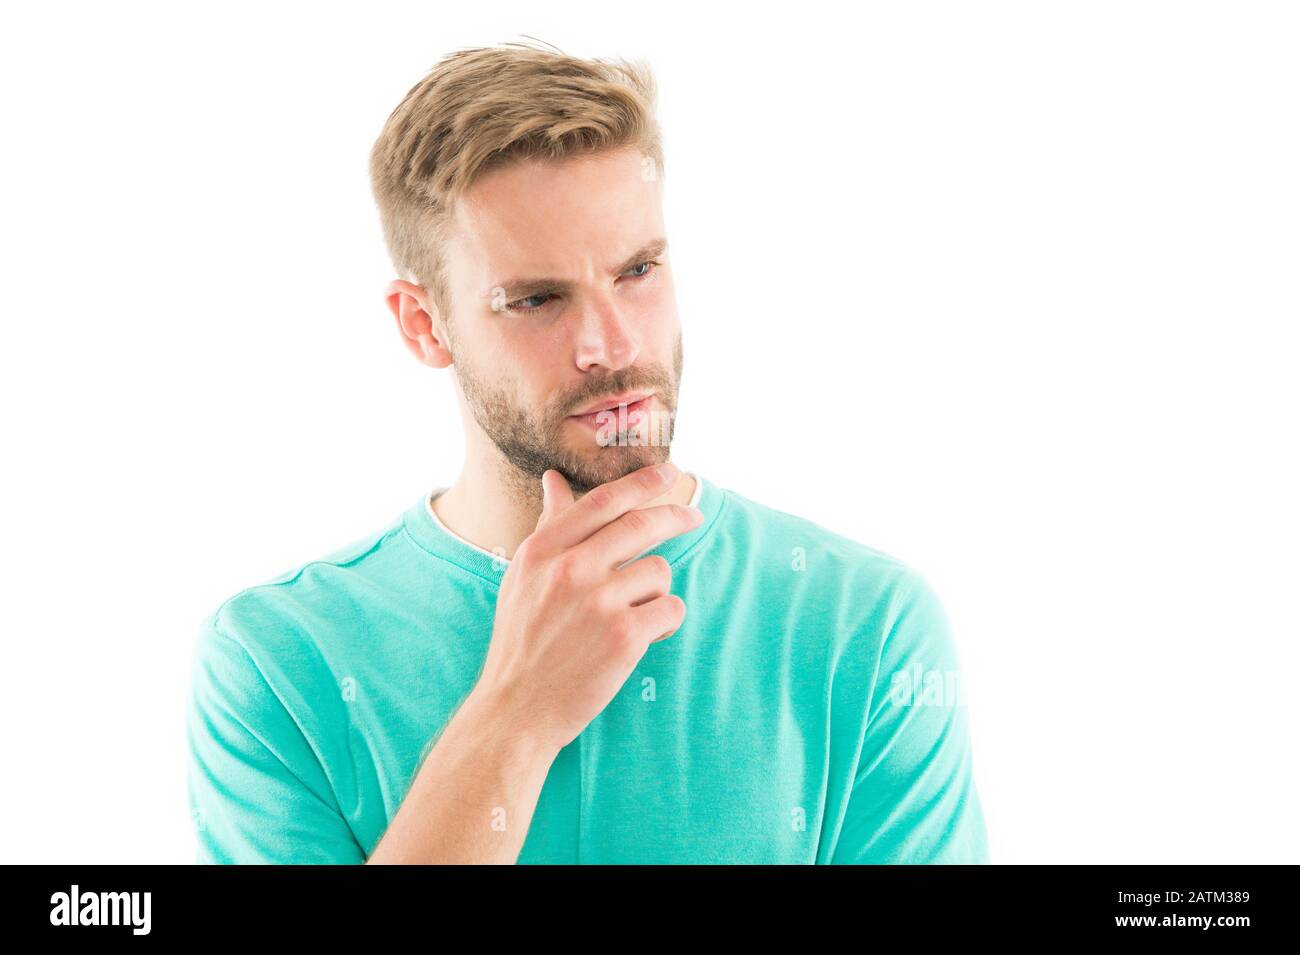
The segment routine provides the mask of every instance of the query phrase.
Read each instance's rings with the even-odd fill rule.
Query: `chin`
[[[641,468],[665,462],[669,459],[669,448],[665,446],[654,446],[612,445],[604,447],[593,447],[589,445],[585,451],[571,451],[574,468],[569,476],[571,485],[576,484],[587,490],[622,477]]]

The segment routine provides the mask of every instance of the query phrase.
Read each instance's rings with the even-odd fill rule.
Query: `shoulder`
[[[378,582],[392,578],[394,562],[404,559],[403,521],[399,518],[321,556],[300,563],[271,578],[249,585],[228,596],[204,617],[201,632],[201,644],[231,640],[255,659],[300,645],[307,636],[325,629],[329,624],[347,616],[349,607],[355,608],[360,597]]]
[[[733,490],[725,490],[724,512],[727,544],[745,565],[747,579],[753,582],[758,597],[768,603],[786,602],[788,611],[817,621],[831,632],[848,654],[864,660],[878,660],[882,652],[905,653],[919,642],[946,653],[950,648],[949,622],[944,607],[926,572],[909,561],[808,519],[755,501]]]
[[[870,580],[889,587],[908,589],[919,585],[924,579],[916,567],[894,554],[854,539],[807,518],[763,504],[730,489],[724,489],[725,499],[724,509],[729,533],[746,544],[761,550],[771,559],[793,564],[801,569],[862,582]]]

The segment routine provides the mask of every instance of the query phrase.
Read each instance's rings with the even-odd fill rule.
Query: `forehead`
[[[518,275],[563,276],[589,265],[604,269],[663,232],[661,184],[639,150],[631,148],[599,152],[556,162],[525,160],[494,169],[482,176],[456,204],[447,251],[450,263],[469,281],[489,283]]]

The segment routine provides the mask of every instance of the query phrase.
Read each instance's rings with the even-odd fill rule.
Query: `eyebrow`
[[[499,288],[503,289],[503,297],[508,302],[543,293],[562,293],[570,290],[573,283],[565,279],[537,277],[539,278],[519,278],[503,283],[496,283],[485,291],[485,296],[491,298],[495,289]],[[610,273],[616,277],[642,263],[648,260],[660,257],[667,251],[667,240],[661,237],[648,242],[629,257]]]

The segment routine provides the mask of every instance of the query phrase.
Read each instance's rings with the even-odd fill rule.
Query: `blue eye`
[[[512,310],[527,312],[535,311],[543,306],[551,298],[551,293],[538,293],[509,303],[507,307]],[[536,304],[531,305],[527,304],[536,301]]]
[[[547,305],[551,299],[557,296],[553,293],[539,293],[515,300],[505,305],[505,309],[513,313],[533,313],[539,311]],[[648,278],[661,263],[655,260],[647,260],[626,271],[622,276],[637,279]]]

